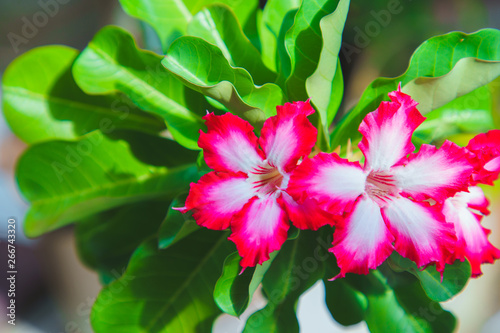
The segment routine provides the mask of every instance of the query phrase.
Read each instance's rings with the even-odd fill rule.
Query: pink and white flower
[[[456,240],[452,223],[446,223],[442,211],[442,203],[457,192],[466,190],[473,167],[468,160],[471,153],[446,140],[440,149],[430,145],[422,145],[419,153],[413,154],[414,146],[411,141],[412,133],[425,119],[416,108],[417,103],[399,89],[389,94],[391,102],[382,102],[378,109],[366,116],[359,128],[363,138],[359,146],[365,157],[364,166],[342,159],[336,154],[321,153],[311,159],[307,159],[293,172],[288,191],[299,203],[311,197],[324,209],[333,214],[344,213],[344,219],[336,225],[333,247],[330,251],[334,253],[341,271],[336,277],[342,277],[349,272],[365,274],[379,266],[394,250],[415,262],[419,267],[434,264],[441,273],[446,263],[452,263]]]
[[[489,203],[482,190],[476,186],[470,186],[468,192],[459,192],[453,197],[446,200],[443,207],[443,212],[447,221],[454,223],[458,241],[456,252],[456,257],[463,261],[466,257],[471,265],[472,273],[472,277],[477,277],[482,275],[481,264],[486,263],[491,263],[500,258],[500,250],[496,249],[488,240],[488,236],[491,231],[480,226],[483,216],[490,214],[488,209]],[[500,130],[493,130],[486,133],[479,134],[472,139],[467,146],[467,149],[474,153],[474,170],[471,177],[471,185],[475,185],[479,183],[491,185],[498,178],[500,171]]]
[[[469,188],[469,192],[459,192],[453,197],[446,200],[443,206],[443,212],[447,222],[453,222],[458,240],[455,256],[462,261],[467,258],[471,265],[472,273],[472,277],[477,277],[482,274],[481,267],[481,263],[491,263],[500,258],[500,250],[496,249],[488,240],[488,236],[491,231],[481,226],[482,217],[489,214],[488,207],[489,203],[483,192],[479,187],[474,186]]]
[[[290,219],[299,229],[316,229],[326,224],[331,224],[332,220],[328,214],[318,209],[313,200],[304,200],[300,206],[286,193],[290,176],[300,159],[309,154],[316,141],[317,131],[306,117],[315,111],[308,102],[296,102],[277,107],[277,115],[265,120],[259,140],[255,135],[252,126],[246,121],[230,113],[218,116],[211,113],[204,117],[208,129],[207,133],[201,132],[198,144],[203,149],[205,161],[214,171],[203,176],[196,184],[192,183],[186,202],[186,206],[180,209],[183,213],[192,209],[194,218],[199,225],[211,229],[220,230],[231,228],[232,233],[229,239],[234,242],[242,259],[240,263],[243,268],[260,264],[269,259],[269,253],[279,250],[286,239]]]
[[[493,185],[493,181],[497,179],[500,173],[500,130],[492,130],[488,132],[479,134],[472,139],[467,146],[468,149],[475,154],[478,161],[472,177],[474,184],[480,183],[489,185]]]

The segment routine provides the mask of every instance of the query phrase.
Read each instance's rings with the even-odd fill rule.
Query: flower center
[[[381,207],[385,206],[389,200],[393,197],[397,197],[399,193],[399,189],[396,185],[396,182],[393,175],[387,172],[381,171],[371,171],[366,180],[365,190],[369,197],[377,203]]]
[[[284,175],[275,167],[271,165],[266,161],[262,165],[257,167],[249,173],[248,180],[252,185],[258,196],[273,194],[287,186],[289,176]]]

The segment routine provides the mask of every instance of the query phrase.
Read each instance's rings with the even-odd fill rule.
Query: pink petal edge
[[[248,204],[235,216],[231,226],[232,233],[228,239],[234,242],[241,257],[240,265],[244,268],[249,267],[253,267],[258,264],[261,264],[269,259],[269,254],[274,251],[279,250],[287,238],[287,232],[289,228],[288,217],[274,196],[270,195],[262,198],[252,198]]]
[[[363,140],[358,144],[366,159],[365,164],[365,170],[385,171],[402,160],[415,149],[411,141],[411,138],[414,131],[425,119],[416,108],[417,103],[411,99],[411,97],[403,93],[399,90],[390,93],[391,102],[381,102],[380,106],[374,111],[366,115],[359,127],[359,131],[363,136]]]
[[[192,182],[183,213],[193,209],[193,217],[198,225],[202,226],[215,230],[223,230],[228,228],[234,215],[240,211],[244,206],[254,195],[251,184],[246,181],[246,175],[239,173],[239,174],[219,172],[211,172],[201,177],[197,184]]]
[[[253,127],[246,121],[230,113],[219,116],[212,113],[210,113],[203,117],[208,128],[207,133],[200,131],[200,136],[198,142],[199,147],[203,149],[205,161],[209,167],[217,171],[243,172],[248,173],[263,161],[264,155],[258,147],[258,139],[253,131]]]
[[[296,166],[299,159],[309,155],[316,142],[317,134],[317,130],[306,117],[314,111],[308,102],[296,102],[294,103],[287,103],[283,106],[277,108],[277,115],[269,118],[264,123],[259,141],[260,145],[265,153],[267,159],[270,164],[286,172],[292,171]]]

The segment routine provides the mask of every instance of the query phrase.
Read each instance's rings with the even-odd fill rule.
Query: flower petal
[[[316,128],[310,123],[306,116],[314,111],[308,102],[297,102],[293,103],[287,103],[283,106],[277,108],[277,115],[269,118],[264,122],[259,142],[270,164],[286,172],[292,171],[300,158],[309,155],[316,142],[317,132]]]
[[[495,157],[484,165],[484,168],[486,171],[493,172],[497,173],[500,172],[500,157]]]
[[[217,171],[223,171],[242,172],[247,173],[263,161],[263,155],[257,144],[258,139],[253,131],[253,127],[246,121],[234,115],[229,113],[219,116],[210,113],[202,118],[205,119],[208,130],[207,133],[200,132],[200,137],[198,143],[199,147],[203,149],[204,153],[204,158],[208,166]]]
[[[334,234],[334,241],[333,248],[329,250],[334,253],[337,259],[337,263],[341,270],[339,274],[334,278],[344,277],[346,273],[368,274],[369,269],[376,269],[391,254],[394,249],[392,245],[394,238],[385,224],[381,214],[380,207],[373,201],[364,195],[357,202],[352,212],[346,217],[344,221],[337,224]]]
[[[252,188],[252,184],[247,181],[245,176],[241,174],[219,173],[211,172],[199,178],[201,179],[196,183],[192,183],[190,189],[189,194],[186,200],[186,206],[185,211],[189,210],[193,210],[193,216],[198,225],[206,227],[210,229],[219,230],[227,229],[234,215],[241,210],[246,203],[254,196],[254,192]]]
[[[282,106],[277,106],[277,113],[279,116],[283,116],[285,117],[289,116],[291,117],[296,116],[300,114],[307,116],[308,116],[314,113],[315,111],[308,100],[304,102],[302,101],[298,101],[291,103],[286,103]]]
[[[469,179],[474,167],[469,160],[473,159],[473,155],[466,149],[460,147],[450,141],[446,141],[439,150],[434,146],[425,144],[421,146],[420,151],[415,154],[411,154],[406,164],[394,167],[393,170],[398,186],[403,192],[417,200],[423,200],[430,197],[437,201],[442,202],[449,197],[453,196],[457,192],[467,190]]]
[[[500,130],[492,130],[486,133],[482,133],[474,137],[468,144],[467,148],[476,155],[479,163],[473,175],[473,179],[475,183],[481,183],[491,185],[493,185],[493,181],[497,179],[500,173]]]
[[[463,260],[467,258],[471,265],[472,273],[472,277],[477,277],[482,274],[481,267],[481,263],[491,263],[500,258],[500,251],[491,244],[488,239],[489,230],[482,227],[480,223],[483,216],[472,212],[468,207],[482,207],[483,212],[488,209],[483,206],[487,201],[481,189],[477,187],[471,187],[468,192],[459,192],[452,198],[445,201],[443,208],[443,213],[448,221],[454,224],[458,240],[457,245],[456,254],[457,258]]]
[[[316,230],[325,225],[332,225],[339,219],[321,209],[315,200],[308,198],[305,199],[303,203],[299,204],[288,194],[286,192],[282,192],[282,198],[281,196],[282,206],[285,208],[288,215],[294,226],[300,229],[307,229]]]
[[[425,119],[416,108],[417,103],[399,90],[390,93],[391,102],[382,102],[377,109],[366,116],[360,125],[359,130],[363,137],[359,147],[366,158],[365,166],[365,170],[383,171],[388,169],[399,162],[415,149],[411,141],[411,138],[414,131]]]
[[[260,264],[269,259],[269,254],[274,251],[279,250],[287,238],[287,233],[289,226],[287,215],[277,201],[275,195],[270,195],[262,198],[253,198],[245,207],[241,212],[236,215],[231,225],[232,233],[229,239],[235,243],[238,251],[242,259],[240,264],[243,268],[250,267]]]
[[[312,198],[318,202],[321,208],[333,214],[339,215],[349,208],[360,195],[364,192],[365,186],[366,175],[358,163],[353,163],[341,158],[336,154],[320,153],[311,159],[305,159],[293,172],[288,186],[287,191],[296,201],[303,202],[308,198]]]
[[[438,271],[442,272],[446,263],[451,263],[454,259],[453,253],[456,245],[456,236],[453,228],[453,224],[445,223],[445,219],[441,212],[442,206],[438,204],[431,206],[426,203],[418,203],[403,197],[392,199],[382,210],[382,214],[386,222],[395,238],[395,250],[403,256],[412,260],[420,267],[435,263]]]
[[[466,202],[468,207],[475,210],[479,211],[482,215],[490,215],[489,207],[489,202],[481,188],[473,186],[468,188],[469,192],[460,192],[455,195],[455,199],[457,196],[462,202]]]

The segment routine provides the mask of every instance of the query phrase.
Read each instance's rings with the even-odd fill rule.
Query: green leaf
[[[347,326],[356,324],[362,321],[368,306],[368,302],[365,295],[353,288],[342,279],[332,281],[324,280],[326,296],[326,304],[333,318],[342,325]]]
[[[486,132],[495,128],[492,113],[493,107],[492,96],[489,85],[479,88],[467,94],[456,99],[449,103],[426,114],[426,121],[419,126],[415,132],[414,135],[426,142],[438,142],[453,135],[461,133],[473,133]]]
[[[124,276],[103,289],[99,295],[91,313],[91,323],[96,333],[160,333],[172,332],[195,333],[210,332],[213,321],[220,312],[212,297],[215,284],[219,276],[224,259],[234,251],[234,246],[226,238],[228,233],[201,229],[166,249],[158,251],[156,239],[145,242],[134,254]]]
[[[19,188],[27,200],[31,202],[31,207],[26,216],[25,223],[25,231],[28,236],[35,237],[70,223],[75,222],[93,214],[125,204],[153,198],[171,198],[188,189],[189,183],[199,178],[195,162],[196,152],[187,150],[172,141],[136,132],[115,133],[113,137],[106,137],[100,131],[95,131],[76,141],[54,141],[38,144],[31,147],[21,156],[16,171]]]
[[[289,30],[293,26],[296,14],[299,9],[293,9],[288,11],[284,17],[277,39],[278,44],[277,45],[276,65],[279,74],[276,83],[280,86],[286,88],[286,80],[291,72],[291,68],[290,57],[286,48],[285,41],[286,35]]]
[[[364,294],[352,286],[344,279],[338,279],[331,281],[325,279],[323,280],[325,287],[325,298],[326,304],[333,318],[339,323],[345,326],[353,325],[362,321],[363,320],[368,307],[368,300]],[[334,260],[329,260],[326,266],[327,270],[326,277],[331,278],[339,273],[338,267],[330,263]]]
[[[368,278],[370,290],[367,293],[368,305],[365,320],[371,333],[397,333],[401,332],[410,333],[416,333],[433,332],[438,333],[453,332],[456,324],[456,321],[452,314],[443,310],[439,304],[428,299],[418,282],[414,281],[410,283],[394,284],[388,278],[378,271],[373,271]]]
[[[471,275],[471,268],[468,261],[461,262],[457,259],[453,265],[446,265],[441,283],[441,274],[436,270],[435,266],[430,266],[423,270],[419,269],[414,262],[401,256],[395,252],[393,253],[390,258],[389,264],[396,269],[402,269],[408,271],[419,279],[422,286],[429,298],[437,302],[443,302],[450,299],[462,291],[465,287]]]
[[[196,223],[190,212],[184,214],[172,208],[184,207],[187,194],[182,194],[175,198],[168,209],[167,215],[160,227],[158,239],[158,246],[161,250],[170,246],[200,228]]]
[[[429,299],[416,278],[406,272],[400,273],[395,273],[384,264],[378,270],[372,271],[367,275],[349,274],[342,280],[352,288],[363,294],[367,302],[364,318],[370,331],[374,333],[440,333],[453,332],[457,321],[450,312],[444,311],[438,303]],[[344,306],[339,299],[336,303],[338,307]]]
[[[266,3],[262,13],[262,16],[258,24],[259,32],[262,42],[262,57],[265,64],[271,69],[275,70],[280,68],[277,55],[277,43],[286,15],[291,11],[299,8],[300,4],[300,0],[268,0]],[[291,22],[290,27],[293,23],[293,17]]]
[[[110,96],[88,96],[75,84],[71,71],[71,67],[79,52],[74,49],[63,46],[44,46],[29,51],[19,57],[11,63],[4,73],[2,85],[3,99],[3,112],[7,121],[15,134],[22,140],[29,144],[56,139],[74,139],[91,131],[97,129],[111,130],[117,128],[139,130],[153,133],[158,132],[165,128],[163,121],[136,109],[126,97],[118,95]]]
[[[307,94],[318,111],[325,139],[329,147],[329,127],[333,120],[341,104],[343,93],[343,83],[342,72],[340,66],[340,61],[338,57],[342,41],[342,33],[349,8],[350,0],[340,0],[336,10],[332,13],[323,17],[320,22],[320,27],[323,39],[323,43],[317,68],[312,75],[307,78],[306,83]]]
[[[474,58],[463,58],[458,61],[450,72],[440,77],[423,77],[417,78],[407,83],[402,90],[405,93],[409,94],[413,99],[419,103],[419,110],[423,115],[442,106],[457,98],[469,93],[480,87],[485,86],[500,75],[500,61],[485,61]]]
[[[288,231],[288,235],[287,240],[292,240],[297,238],[298,237],[300,233],[300,229],[296,228],[295,226],[291,225]]]
[[[187,36],[178,39],[173,43],[162,62],[165,67],[180,79],[189,87],[202,93],[207,96],[212,98],[223,104],[227,109],[257,125],[262,124],[265,119],[276,114],[276,106],[283,103],[283,93],[277,85],[269,83],[259,86],[255,86],[252,77],[245,69],[231,67],[221,50],[216,46],[200,38]]]
[[[277,333],[282,332],[290,333],[299,332],[299,327],[295,312],[295,308],[299,297],[317,281],[324,276],[324,259],[329,257],[326,252],[316,241],[316,233],[311,231],[303,230],[297,239],[285,242],[282,248],[264,277],[262,284],[263,290],[267,296],[268,300],[266,307],[251,315],[245,326],[244,333],[261,332]]]
[[[206,7],[196,14],[188,26],[188,34],[194,36],[202,38],[208,42],[218,46],[229,63],[233,67],[240,67],[246,69],[252,76],[256,84],[263,84],[267,82],[273,82],[277,75],[267,68],[262,61],[259,51],[256,49],[244,34],[234,14],[229,7],[219,4],[214,4]]]
[[[108,283],[120,277],[124,271],[133,252],[145,239],[155,234],[164,218],[169,205],[169,201],[146,201],[118,207],[84,219],[76,225],[75,232],[77,250],[82,261],[91,268],[99,272],[102,281]]]
[[[174,139],[184,146],[191,149],[198,149],[197,142],[199,131],[203,125],[201,116],[206,110],[206,105],[196,101],[204,99],[194,97],[195,92],[189,91],[173,76],[161,66],[161,57],[151,52],[138,49],[131,35],[121,28],[109,26],[99,31],[86,48],[77,59],[73,67],[73,74],[78,85],[88,94],[108,94],[118,91],[125,93],[136,104],[142,109],[159,116],[164,119]]]
[[[325,16],[333,12],[337,6],[338,0],[303,0],[299,9],[295,17],[294,25],[286,32],[285,45],[291,60],[291,71],[286,82],[287,92],[289,100],[297,101],[303,101],[308,98],[305,85],[306,79],[313,74],[318,64],[323,43],[320,26],[320,20]],[[336,66],[336,62],[332,65]]]
[[[247,267],[243,273],[240,265],[241,257],[236,252],[227,257],[224,263],[223,273],[217,282],[214,292],[214,300],[222,311],[228,314],[239,317],[246,309],[264,276],[278,252],[274,251],[270,256],[270,259],[262,264],[255,267]]]
[[[459,32],[454,32],[440,36],[433,37],[425,42],[416,50],[411,59],[407,71],[399,77],[393,78],[379,78],[372,82],[362,95],[358,103],[341,121],[335,128],[331,136],[332,148],[345,143],[348,138],[355,140],[361,135],[357,130],[359,125],[366,114],[376,109],[382,100],[386,100],[388,92],[396,90],[400,81],[404,86],[414,79],[425,77],[440,77],[450,72],[460,59],[472,57],[480,60],[491,61],[500,61],[500,31],[493,29],[486,29],[470,34]]]
[[[187,33],[187,25],[192,19],[194,14],[198,13],[204,7],[213,3],[221,3],[229,5],[234,11],[241,25],[245,26],[258,5],[258,0],[239,1],[229,0],[178,0],[174,1],[154,0],[120,0],[120,3],[125,11],[130,15],[149,23],[159,35],[164,51],[166,51],[171,43],[177,38]]]
[[[245,25],[239,24],[242,26],[245,36],[249,39],[252,44],[260,53],[262,46],[259,34],[258,27],[258,22],[259,18],[262,14],[262,10],[257,6],[252,12],[248,20]]]

